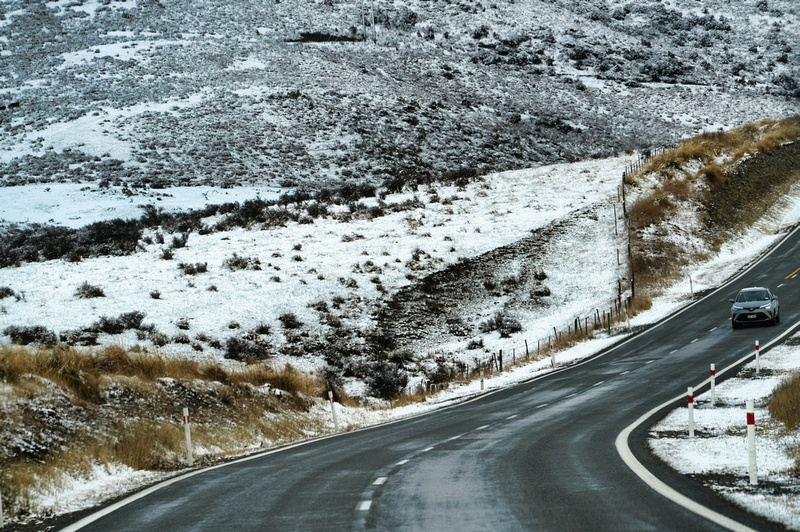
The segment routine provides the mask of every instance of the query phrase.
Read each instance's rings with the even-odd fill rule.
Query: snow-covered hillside
[[[378,1],[369,3],[334,0],[300,1],[63,0],[44,2],[3,0],[0,11],[0,184],[62,181],[128,183],[138,188],[182,184],[323,186],[326,182],[366,180],[398,187],[407,182],[427,182],[466,167],[489,173],[667,144],[697,132],[795,114],[798,107],[798,12],[793,0],[628,2],[615,0],[564,1]]]

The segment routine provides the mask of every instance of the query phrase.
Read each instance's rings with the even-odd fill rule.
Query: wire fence
[[[553,333],[547,336],[533,339],[517,339],[497,350],[474,358],[473,364],[457,361],[453,380],[467,381],[502,372],[511,367],[550,357],[552,368],[557,366],[556,353],[586,339],[595,338],[598,333],[611,335],[631,328],[630,323],[631,307],[635,297],[635,280],[630,268],[630,244],[628,244],[626,263],[627,269],[625,278],[619,278],[617,282],[617,295],[603,308],[595,308],[591,314],[573,318],[572,322],[559,327],[553,326]],[[637,155],[636,159],[625,167],[619,188],[618,200],[622,207],[623,230],[627,233],[629,229],[624,184],[627,177],[641,171],[649,160],[668,151],[673,150],[675,145],[648,149]],[[426,391],[433,391],[446,387],[448,382],[445,378],[439,382],[430,378],[422,383]],[[615,231],[618,235],[617,222],[620,216],[614,204],[614,217]],[[620,252],[617,250],[618,264],[621,264]]]

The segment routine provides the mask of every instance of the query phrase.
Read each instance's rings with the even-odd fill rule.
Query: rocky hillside
[[[0,8],[0,184],[10,185],[36,181],[93,181],[154,187],[172,184],[266,184],[315,187],[331,181],[368,181],[396,188],[449,175],[462,169],[503,170],[671,143],[696,132],[797,113],[800,72],[797,5],[791,0],[631,2],[614,0],[501,2],[470,0],[345,1],[93,0],[24,1],[4,0]]]

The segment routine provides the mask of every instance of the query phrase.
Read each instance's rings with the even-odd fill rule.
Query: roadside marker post
[[[189,467],[193,466],[193,456],[191,439],[190,426],[190,422],[189,411],[187,407],[183,407],[183,422],[185,430],[185,435],[187,456],[187,460]]]
[[[333,396],[333,391],[328,391],[331,407],[331,411],[333,419],[335,430],[337,432],[339,432],[339,424],[337,415],[335,407],[335,402]]]
[[[747,430],[747,445],[749,465],[748,468],[750,485],[758,485],[756,460],[755,439],[755,427],[754,404],[753,400],[748,400],[746,404]]]
[[[481,389],[483,392],[484,388],[484,370],[481,370],[480,375],[480,381]]]
[[[688,387],[688,392],[687,396],[688,404],[688,421],[689,437],[694,437],[694,430],[695,432],[693,409],[694,404],[693,391],[693,387]]]
[[[710,399],[712,407],[716,403],[715,391],[715,364],[711,363],[710,366]]]
[[[759,346],[759,342],[757,339],[755,342],[755,354],[756,370],[756,374],[760,373],[760,367]]]

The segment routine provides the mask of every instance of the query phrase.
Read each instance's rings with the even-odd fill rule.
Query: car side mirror
[[[734,299],[729,299],[728,301],[731,303],[735,302],[734,301]]]

